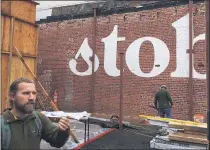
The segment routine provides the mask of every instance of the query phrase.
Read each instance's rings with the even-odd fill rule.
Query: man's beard
[[[14,101],[17,109],[23,113],[25,114],[29,114],[33,112],[35,107],[35,103],[33,102],[29,102],[23,105],[18,103],[17,101]]]

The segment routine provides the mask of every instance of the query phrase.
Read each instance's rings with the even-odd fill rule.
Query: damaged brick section
[[[101,39],[108,36],[112,32],[115,25],[118,25],[118,37],[125,37],[125,41],[117,43],[118,51],[126,51],[129,45],[134,41],[139,38],[147,36],[155,37],[165,42],[170,52],[170,61],[168,66],[165,71],[156,77],[148,78],[140,77],[133,74],[125,64],[124,99],[124,112],[125,116],[131,116],[136,117],[140,114],[156,115],[156,111],[148,106],[153,104],[154,96],[160,85],[166,84],[174,100],[173,117],[179,119],[189,119],[189,102],[188,98],[189,78],[174,78],[169,75],[176,70],[176,31],[171,24],[184,16],[188,13],[188,8],[187,1],[178,2],[172,1],[164,4],[160,3],[145,4],[142,8],[133,7],[129,8],[118,7],[115,11],[112,8],[108,11],[103,12],[102,9],[97,9],[96,50],[96,54],[99,59],[99,67],[96,73],[94,109],[96,113],[115,114],[119,115],[119,104],[120,90],[119,85],[120,81],[120,77],[112,77],[107,74],[104,69],[104,44]],[[72,11],[80,10],[82,6],[76,6],[71,10],[66,8],[54,10],[52,16],[45,20],[40,21],[39,29],[38,66],[37,73],[42,82],[46,87],[51,98],[55,89],[58,93],[58,104],[61,109],[71,111],[89,111],[91,98],[91,88],[92,80],[91,75],[87,76],[77,76],[69,69],[69,61],[74,59],[85,38],[87,38],[91,49],[94,43],[93,38],[93,17],[92,6],[90,12],[83,14],[74,14],[72,18],[63,12],[69,13]],[[198,113],[202,113],[206,116],[207,105],[206,80],[193,79],[193,114]],[[153,45],[149,42],[144,42],[141,46],[141,50],[139,55],[141,71],[145,72],[150,72],[154,63],[154,56]],[[194,37],[199,35],[205,33],[205,14],[203,13],[204,7],[203,2],[194,3],[193,10],[194,14],[193,19]],[[195,54],[194,61],[195,70],[200,73],[205,73],[206,69],[206,54],[204,40],[201,40],[194,45]],[[88,65],[80,55],[77,60],[77,70],[81,72],[88,70]],[[119,56],[117,53],[117,68],[119,68]],[[51,74],[50,79],[45,76]]]

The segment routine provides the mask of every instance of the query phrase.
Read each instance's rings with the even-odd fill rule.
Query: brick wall
[[[168,88],[174,101],[173,117],[180,119],[189,119],[189,78],[174,78],[169,75],[176,70],[176,31],[171,24],[188,13],[188,5],[180,5],[182,6],[164,8],[119,14],[114,14],[106,16],[97,16],[97,23],[96,52],[100,64],[96,74],[94,108],[94,112],[110,114],[118,114],[119,110],[120,88],[120,77],[112,77],[107,74],[104,69],[104,43],[101,42],[101,39],[108,36],[112,32],[115,25],[118,25],[118,37],[126,37],[124,42],[118,42],[117,68],[120,69],[119,58],[119,51],[125,52],[130,44],[137,39],[146,36],[150,36],[158,38],[166,43],[170,52],[170,61],[168,66],[164,72],[155,77],[148,78],[136,76],[129,70],[127,65],[125,65],[124,74],[124,115],[129,116],[136,116],[140,114],[155,115],[156,111],[147,106],[153,104],[154,96],[160,85],[165,84]],[[69,69],[69,61],[74,58],[81,45],[85,38],[88,38],[88,42],[91,48],[93,48],[93,17],[77,19],[40,24],[38,58],[38,75],[45,87],[52,97],[54,90],[58,90],[58,97],[59,107],[64,110],[73,111],[89,111],[90,107],[92,76],[77,76]],[[206,114],[207,106],[206,79],[193,79],[193,113],[201,113]],[[149,42],[144,42],[141,46],[141,50],[139,56],[141,70],[146,73],[151,71],[154,61],[154,53],[152,44]],[[204,3],[194,4],[193,11],[193,28],[195,37],[205,32]],[[206,63],[206,54],[204,41],[199,41],[193,46],[196,52],[194,58],[194,65],[197,72],[201,73],[205,73]],[[88,66],[80,56],[77,60],[77,70],[82,72],[88,70]],[[46,74],[48,72],[48,78]],[[49,73],[51,77],[49,79]]]

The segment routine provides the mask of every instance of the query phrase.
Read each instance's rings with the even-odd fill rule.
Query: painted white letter
[[[115,25],[113,30],[111,34],[107,37],[102,39],[101,41],[103,42],[105,46],[104,51],[104,69],[108,75],[113,76],[115,77],[120,75],[120,71],[121,70],[117,69],[116,65],[117,61],[117,42],[120,41],[124,41],[125,39],[125,37],[118,37],[118,27],[119,26]]]
[[[69,61],[69,66],[72,72],[77,75],[82,76],[87,76],[92,74],[92,61],[90,61],[90,57],[92,57],[93,53],[93,52],[89,45],[88,46],[88,42],[87,38],[85,38],[82,44],[75,57],[76,58]],[[88,65],[88,70],[84,72],[79,72],[76,70],[76,66],[77,64],[76,59],[79,57],[80,53],[81,55],[84,60]],[[95,65],[94,72],[98,69],[99,65],[99,60],[96,54],[95,56]]]
[[[136,40],[128,47],[126,54],[126,62],[131,72],[138,76],[143,77],[154,77],[162,73],[167,67],[169,63],[170,57],[169,51],[168,48],[164,42],[156,38],[150,37],[144,37]],[[141,45],[141,44],[146,41],[150,41],[153,45],[154,49],[154,63],[152,71],[149,73],[143,73],[140,68],[139,53]],[[160,65],[160,67],[155,67],[155,65]]]
[[[187,54],[187,50],[189,47],[189,14],[187,14],[187,15],[181,18],[173,23],[172,22],[172,26],[176,29],[176,71],[171,73],[171,77],[189,77],[189,55]]]
[[[171,73],[171,77],[189,77],[189,53],[187,53],[187,51],[189,48],[189,14],[186,15],[173,23],[172,22],[172,26],[176,29],[176,71]],[[204,79],[206,78],[206,75],[197,73],[193,65],[193,78]],[[193,46],[197,41],[201,40],[203,40],[205,39],[205,35],[203,34],[201,35],[200,35],[193,40]],[[194,58],[194,56],[192,57]],[[193,60],[194,63],[194,59]]]
[[[206,74],[201,74],[197,72],[196,71],[194,67],[194,64],[193,66],[193,78],[204,79],[206,79]],[[193,47],[195,43],[200,40],[205,40],[205,34],[206,33],[202,34],[193,39]],[[193,63],[194,61],[194,56],[193,58]]]

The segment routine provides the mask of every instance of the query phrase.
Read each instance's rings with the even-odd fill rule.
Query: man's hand
[[[68,117],[62,117],[58,123],[58,126],[61,131],[65,131],[70,128],[70,117],[66,116]]]

